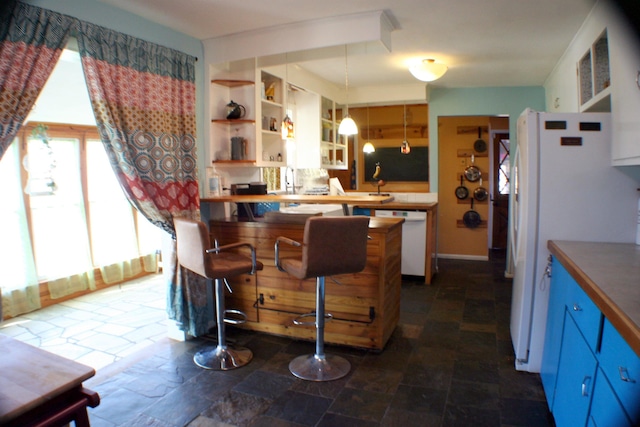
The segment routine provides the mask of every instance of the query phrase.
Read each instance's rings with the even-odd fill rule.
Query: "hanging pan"
[[[487,150],[487,146],[486,142],[482,139],[482,127],[478,127],[478,138],[474,143],[474,150],[479,153],[483,153]]]
[[[465,178],[469,181],[471,182],[475,182],[479,180],[481,176],[481,172],[479,168],[474,164],[474,159],[475,157],[472,153],[471,158],[471,160],[472,164],[465,169],[464,174]]]
[[[475,228],[479,226],[481,222],[481,218],[479,213],[473,209],[473,199],[471,199],[471,206],[470,210],[466,211],[463,216],[463,222],[466,227],[471,228]]]
[[[479,185],[474,191],[474,196],[475,200],[480,201],[485,201],[488,197],[488,191],[482,185],[482,179],[481,177],[479,181]]]
[[[455,194],[457,198],[457,199],[462,200],[466,199],[469,195],[469,191],[466,186],[464,186],[463,182],[464,178],[462,175],[460,178],[460,186],[458,186],[455,190]]]

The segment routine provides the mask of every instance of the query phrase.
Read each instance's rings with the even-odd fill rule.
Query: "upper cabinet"
[[[210,134],[211,160],[218,165],[237,166],[286,166],[285,144],[280,131],[281,122],[284,117],[284,83],[282,78],[259,70],[255,65],[255,60],[245,60],[212,67],[210,98],[211,124]]]
[[[244,166],[346,169],[348,164],[348,140],[336,133],[343,109],[330,98],[337,94],[330,84],[291,65],[281,64],[261,64],[255,59],[237,61],[211,66],[210,110],[211,114],[211,160],[218,166]],[[283,138],[281,128],[285,116],[293,121],[293,136]],[[241,113],[229,117],[230,103],[239,104]]]
[[[342,107],[335,104],[335,102],[325,97],[321,97],[321,120],[322,133],[320,137],[321,145],[321,163],[323,168],[330,169],[347,169],[348,161],[348,138],[337,133],[339,121],[342,115]]]
[[[640,165],[640,47],[634,34],[622,25],[609,27],[608,32],[611,61],[612,108],[613,134],[612,155],[613,165],[620,166]]]
[[[579,61],[577,66],[578,70],[578,77],[580,110],[595,112],[611,111],[611,103],[610,90],[611,82],[609,60],[609,47],[606,29]]]

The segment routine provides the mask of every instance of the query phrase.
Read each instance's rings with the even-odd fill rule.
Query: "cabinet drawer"
[[[575,321],[580,331],[583,335],[587,343],[593,352],[596,351],[602,316],[600,311],[595,304],[587,295],[583,289],[573,280],[568,283],[565,303],[566,303],[567,310]]]
[[[601,368],[608,379],[612,387],[630,418],[631,418],[633,425],[640,425],[640,359],[606,318],[604,322],[600,360]]]

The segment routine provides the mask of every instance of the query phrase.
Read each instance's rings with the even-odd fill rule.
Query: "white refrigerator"
[[[510,330],[516,358],[515,366],[518,371],[540,372],[543,351],[549,290],[549,279],[545,274],[549,256],[547,240],[565,240],[613,242],[634,242],[637,222],[638,183],[611,165],[611,113],[544,113],[526,109],[519,118],[517,125],[517,146],[513,163],[514,193],[511,198],[510,215],[511,256],[514,267]]]

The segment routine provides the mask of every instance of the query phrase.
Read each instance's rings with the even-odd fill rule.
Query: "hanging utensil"
[[[471,160],[472,164],[465,169],[464,174],[465,178],[470,182],[474,182],[478,181],[481,177],[481,173],[480,169],[476,166],[475,167],[474,160],[475,157],[472,153],[471,158]]]
[[[455,194],[457,198],[457,199],[462,200],[466,199],[469,195],[469,191],[466,186],[464,186],[463,182],[464,178],[462,175],[460,178],[460,184],[455,190]]]
[[[482,179],[481,177],[479,181],[479,185],[474,191],[474,196],[475,200],[480,201],[485,201],[488,197],[488,191],[482,185]]]
[[[471,199],[471,208],[464,213],[463,218],[463,222],[466,227],[471,228],[477,228],[481,222],[481,218],[479,213],[473,209],[473,199]]]
[[[482,127],[478,127],[478,138],[474,143],[474,150],[479,153],[483,153],[487,150],[487,146],[486,142],[482,139]]]

